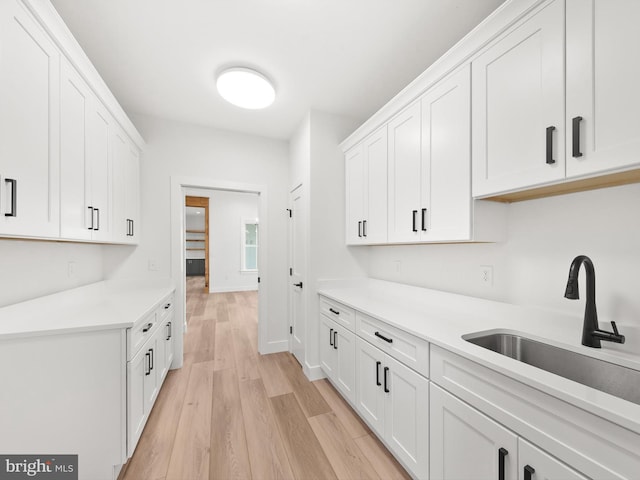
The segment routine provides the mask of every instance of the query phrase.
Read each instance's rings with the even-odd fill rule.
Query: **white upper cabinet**
[[[347,201],[346,210],[346,238],[347,244],[374,244],[385,243],[387,239],[387,128],[384,126],[372,134],[345,155],[345,164]]]
[[[420,240],[421,221],[421,191],[422,187],[421,176],[421,108],[419,100],[410,106],[394,118],[388,125],[388,145],[389,149],[388,166],[388,239],[390,243],[415,242]]]
[[[61,237],[66,239],[106,241],[111,240],[110,199],[109,187],[111,179],[111,167],[109,141],[110,117],[102,105],[92,93],[86,83],[65,59],[61,67],[61,124],[60,137],[61,154],[60,193]]]
[[[465,66],[450,77],[442,81],[422,98],[422,194],[420,218],[421,240],[426,241],[450,241],[471,239],[472,233],[471,166],[471,113],[470,66]]]
[[[472,61],[473,135],[473,196],[480,197],[548,183],[565,177],[564,142],[565,137],[564,88],[564,0],[555,0],[546,3],[525,21],[506,34]]]
[[[638,79],[640,75],[640,57],[637,50],[640,43],[640,3],[636,0],[567,0],[566,66],[567,78],[566,98],[567,120],[566,169],[567,177],[574,177],[628,166],[640,163],[638,156],[640,149],[640,95],[638,88]]]
[[[35,237],[59,237],[59,76],[60,54],[54,44],[21,3],[14,0],[3,0],[0,4],[0,235]]]
[[[113,133],[111,143],[113,150],[113,216],[114,242],[137,244],[139,236],[139,155],[135,146],[130,141],[122,129],[116,128]]]

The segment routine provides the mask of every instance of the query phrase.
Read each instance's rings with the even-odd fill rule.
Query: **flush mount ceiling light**
[[[269,80],[257,71],[247,68],[238,67],[225,70],[219,74],[216,82],[217,90],[224,99],[233,104],[242,108],[251,109],[259,109],[264,108],[272,104],[275,98],[275,89]]]

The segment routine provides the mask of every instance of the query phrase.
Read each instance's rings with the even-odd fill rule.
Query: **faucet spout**
[[[579,299],[578,280],[579,269],[583,264],[585,268],[587,292],[585,306],[585,311],[582,336],[582,345],[597,348],[601,348],[601,340],[624,343],[625,337],[619,334],[614,322],[612,322],[614,332],[609,332],[600,330],[598,320],[595,299],[595,272],[593,264],[590,258],[584,255],[579,255],[571,263],[567,284],[564,297],[572,300]]]

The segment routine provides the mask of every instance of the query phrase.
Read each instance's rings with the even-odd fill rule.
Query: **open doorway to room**
[[[186,330],[183,343],[185,365],[206,361],[215,360],[219,366],[253,364],[258,350],[258,278],[260,225],[259,218],[260,197],[257,193],[211,189],[188,188],[185,193],[183,250],[184,254],[184,281],[186,309]]]

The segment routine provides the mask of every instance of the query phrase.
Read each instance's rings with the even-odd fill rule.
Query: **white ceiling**
[[[505,0],[81,0],[51,0],[54,5],[121,104],[130,113],[142,113],[181,121],[281,139],[289,138],[308,110],[312,108],[365,120],[398,92]],[[266,110],[246,111],[225,103],[214,90],[215,73],[226,66],[253,66],[275,81],[277,101]]]

